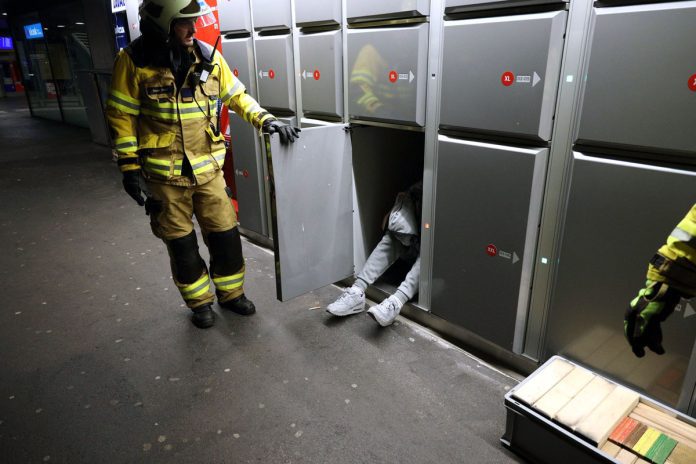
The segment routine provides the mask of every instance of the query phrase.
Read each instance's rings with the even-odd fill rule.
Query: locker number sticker
[[[268,77],[271,79],[274,79],[276,75],[273,69],[270,69],[268,73]]]
[[[235,77],[239,77],[239,71],[236,67],[233,71],[233,73]]]
[[[689,78],[689,80],[688,85],[690,90],[696,92],[696,73]]]
[[[494,257],[498,255],[498,251],[497,247],[493,244],[489,244],[486,248],[486,252],[489,256]]]
[[[319,70],[318,69],[314,71],[313,76],[316,81],[319,81],[321,77],[321,74]]]
[[[504,86],[508,87],[512,85],[515,81],[515,75],[511,72],[507,71],[502,74],[501,78],[501,82]]]
[[[389,78],[390,82],[395,83],[398,79],[398,73],[394,70],[389,73]]]

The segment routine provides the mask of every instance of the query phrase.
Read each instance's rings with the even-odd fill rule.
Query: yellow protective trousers
[[[169,253],[173,278],[187,306],[192,309],[212,303],[216,294],[219,302],[226,302],[242,295],[244,279],[244,262],[235,212],[226,193],[222,172],[218,171],[217,176],[203,185],[179,186],[147,181],[148,195],[147,207],[150,217],[153,234],[165,242]],[[209,249],[211,258],[210,272],[199,253],[194,226],[192,219],[194,214],[200,227],[205,242]]]

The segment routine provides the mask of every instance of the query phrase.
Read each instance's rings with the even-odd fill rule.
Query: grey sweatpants
[[[363,268],[356,277],[369,285],[373,284],[386,270],[402,256],[407,254],[408,248],[388,233],[385,233],[381,240],[369,256]],[[417,293],[419,286],[420,264],[420,255],[413,265],[398,289],[402,293],[410,300]]]

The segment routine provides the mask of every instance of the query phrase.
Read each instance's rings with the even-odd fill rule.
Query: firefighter
[[[640,290],[637,297],[631,301],[625,316],[624,327],[626,336],[636,356],[641,357],[645,356],[645,346],[657,354],[664,354],[665,350],[662,346],[662,333],[660,325],[673,311],[682,298],[688,299],[696,295],[696,203],[671,233],[666,242],[650,260],[645,287]]]
[[[242,315],[255,314],[255,305],[245,296],[243,288],[245,269],[235,212],[226,193],[222,170],[226,151],[223,136],[220,132],[217,105],[219,99],[259,130],[279,134],[283,143],[294,142],[300,130],[279,122],[246,93],[244,85],[234,77],[223,57],[210,46],[195,39],[197,19],[208,23],[215,20],[204,0],[145,0],[140,8],[141,36],[117,55],[106,113],[112,133],[125,190],[149,215],[153,234],[165,242],[169,254],[173,278],[186,304],[193,312],[190,320],[199,328],[211,327],[215,320],[212,304],[216,295],[220,306]],[[200,255],[192,218],[195,214],[210,252],[210,271]],[[146,191],[141,190],[141,178]]]

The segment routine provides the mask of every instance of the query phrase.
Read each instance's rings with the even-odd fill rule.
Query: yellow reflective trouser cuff
[[[213,281],[217,290],[222,291],[229,291],[237,289],[243,286],[244,280],[244,270],[243,272],[230,276],[214,277]]]
[[[186,301],[198,298],[199,297],[210,291],[210,280],[207,273],[197,281],[191,284],[181,285],[177,283],[179,289],[182,296]]]
[[[114,140],[114,147],[118,152],[125,153],[132,153],[137,151],[137,147],[138,145],[136,137],[132,136],[125,136],[127,137],[122,137]]]

